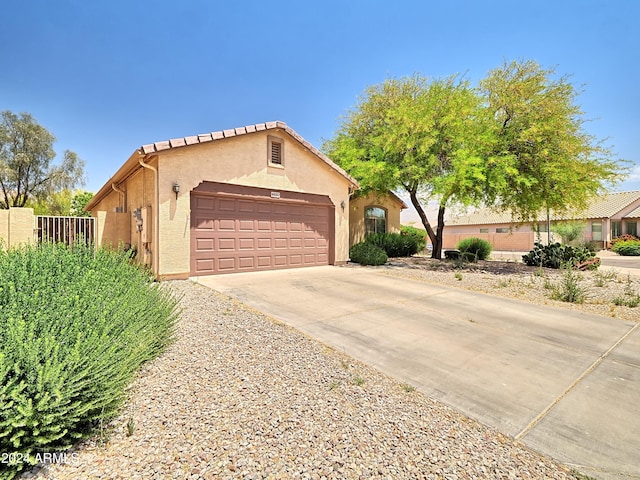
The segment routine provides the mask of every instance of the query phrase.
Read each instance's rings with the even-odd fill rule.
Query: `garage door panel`
[[[242,270],[253,270],[256,266],[255,262],[255,258],[252,256],[244,256],[238,258],[238,268]]]
[[[272,263],[272,257],[270,256],[258,256],[257,259],[257,263],[258,267],[271,267]]]
[[[212,238],[197,238],[196,241],[196,250],[199,252],[212,252],[214,249],[214,239]]]
[[[236,210],[236,201],[232,199],[218,199],[218,202],[216,210],[223,212],[235,212]]]
[[[252,220],[238,220],[238,230],[241,231],[245,232],[250,231],[254,231],[255,227],[255,222]]]
[[[329,207],[301,205],[280,200],[256,200],[244,198],[223,198],[215,195],[202,196],[192,193],[192,219],[191,236],[192,274],[204,275],[242,271],[265,270],[329,264],[330,259],[329,250],[331,243],[329,239]]]
[[[235,238],[219,238],[218,243],[218,247],[220,251],[229,250],[236,250],[236,242]]]
[[[254,213],[256,209],[256,202],[252,201],[243,201],[241,200],[237,202],[238,208],[238,212],[243,213]]]
[[[284,238],[274,238],[273,241],[273,248],[276,249],[287,249],[288,247],[288,242],[286,237]]]
[[[235,231],[236,229],[236,221],[233,219],[219,219],[218,222],[218,229],[222,231]]]
[[[234,257],[220,257],[222,258],[218,258],[218,270],[221,271],[235,271],[236,269],[236,262]]]
[[[271,202],[262,202],[258,201],[257,204],[257,212],[260,213],[265,213],[270,214],[278,207],[274,206]]]
[[[198,230],[206,230],[213,231],[214,229],[214,222],[212,218],[197,217],[195,220],[195,224],[196,224],[195,228]]]
[[[252,238],[239,238],[238,241],[238,246],[239,250],[255,250],[256,248],[256,239]]]
[[[272,249],[272,239],[270,238],[258,238],[257,241],[257,248],[258,250],[267,249]]]

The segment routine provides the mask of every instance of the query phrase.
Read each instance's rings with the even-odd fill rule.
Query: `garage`
[[[334,264],[334,207],[329,196],[211,182],[203,182],[191,192],[191,275],[195,276],[252,271],[281,269]]]

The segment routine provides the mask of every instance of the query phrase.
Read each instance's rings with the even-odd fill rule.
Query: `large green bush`
[[[463,239],[457,244],[456,248],[460,251],[461,256],[465,259],[469,261],[486,260],[489,256],[492,250],[492,245],[486,240],[474,237]]]
[[[363,265],[383,265],[388,260],[387,255],[384,250],[372,243],[362,242],[352,246],[349,253],[351,261]]]
[[[597,269],[600,263],[595,254],[588,249],[583,247],[574,247],[567,245],[562,245],[559,243],[555,243],[548,245],[543,245],[539,243],[535,243],[533,249],[522,257],[525,264],[532,266],[537,266],[558,269],[567,266],[572,268],[590,262],[587,268],[592,269]]]
[[[176,302],[144,271],[131,264],[126,255],[77,245],[72,248],[61,245],[52,244],[0,251],[0,452],[15,452],[26,458],[37,459],[40,454],[65,450],[81,438],[91,435],[98,424],[115,416],[125,397],[125,390],[142,363],[156,356],[172,339],[176,317]],[[11,478],[27,464],[7,465],[0,465],[0,477]]]
[[[626,240],[622,241],[619,241],[613,244],[612,250],[620,255],[627,256],[640,256],[640,240]]]
[[[416,242],[417,252],[421,252],[425,250],[427,242],[427,233],[425,230],[417,228],[413,226],[405,225],[401,225],[401,235],[406,236],[411,238]]]
[[[388,257],[408,257],[418,253],[418,242],[415,237],[394,233],[380,233],[367,236],[364,243],[372,244],[385,251]]]

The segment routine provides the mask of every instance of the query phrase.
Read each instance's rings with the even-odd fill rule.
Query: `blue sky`
[[[169,1],[6,0],[0,22],[0,110],[30,113],[57,137],[55,151],[74,150],[86,163],[86,190],[97,191],[141,144],[280,119],[318,147],[335,133],[341,117],[368,85],[416,73],[436,78],[461,73],[474,83],[507,60],[532,60],[570,76],[572,82],[585,90],[577,99],[590,120],[587,131],[610,144],[618,156],[634,163],[633,175],[616,190],[640,189],[640,3],[635,0],[441,1],[413,1],[341,0],[268,2],[248,0],[241,2],[193,0]]]

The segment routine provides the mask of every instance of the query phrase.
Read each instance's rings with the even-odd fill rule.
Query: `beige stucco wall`
[[[153,251],[158,243],[159,269],[153,268],[156,273],[163,276],[177,276],[188,275],[190,271],[190,192],[203,181],[220,182],[242,185],[325,195],[329,196],[335,207],[335,263],[348,261],[349,233],[349,208],[341,209],[341,202],[348,204],[350,182],[282,130],[269,130],[210,142],[165,150],[145,158],[146,162],[158,169],[159,207],[156,206],[154,171],[140,168],[117,186],[126,192],[126,206],[128,215],[131,219],[128,243],[138,246],[138,252],[148,254],[147,263],[155,261]],[[145,207],[160,215],[149,215],[158,219],[157,228],[149,222],[144,225],[147,234],[151,236],[150,243],[141,242],[141,232],[136,232],[136,223],[132,213],[135,209]],[[284,139],[284,166],[268,166],[267,145],[269,135]],[[122,203],[122,195],[112,191],[91,210],[95,217],[99,211],[112,211]],[[173,191],[174,182],[180,185],[178,197]],[[106,227],[103,232],[104,239],[108,236]]]
[[[32,208],[17,208],[13,207],[7,210],[0,210],[0,237],[5,247],[12,247],[24,244],[29,244],[34,242],[34,213]]]
[[[351,246],[364,240],[365,234],[365,227],[364,216],[365,208],[370,206],[384,208],[387,212],[387,233],[399,233],[401,225],[400,218],[402,207],[400,203],[390,195],[384,195],[377,193],[369,193],[368,195],[352,199],[349,204],[349,245]]]

